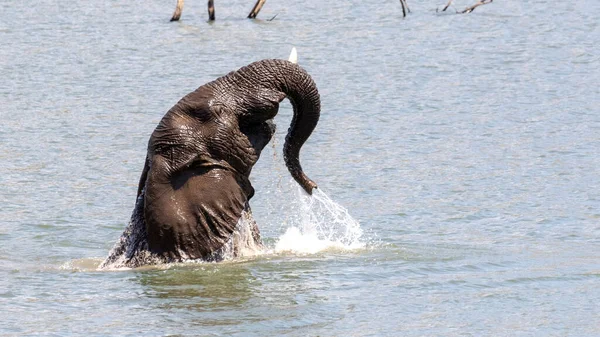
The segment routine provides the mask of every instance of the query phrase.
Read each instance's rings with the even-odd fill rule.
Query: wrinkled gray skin
[[[320,99],[315,83],[305,71],[294,63],[282,60],[262,60],[249,65],[206,84],[184,97],[168,111],[150,137],[146,161],[139,183],[136,203],[129,226],[100,268],[113,267],[136,267],[144,264],[182,261],[190,259],[219,260],[219,253],[230,239],[243,214],[245,219],[251,216],[248,202],[255,192],[248,179],[252,168],[276,130],[272,120],[278,112],[279,103],[286,97],[291,101],[294,113],[284,146],[284,160],[293,178],[310,194],[316,186],[303,172],[299,162],[299,151],[316,126],[320,112]],[[252,220],[252,238],[260,245],[259,229]]]

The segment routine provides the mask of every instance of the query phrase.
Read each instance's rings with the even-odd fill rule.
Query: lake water
[[[255,1],[216,1],[216,22],[208,23],[205,1],[187,1],[180,22],[169,22],[176,1],[1,1],[0,6],[0,335],[243,336],[600,336],[600,1],[495,1],[468,15],[435,13],[446,1],[409,2],[413,13],[403,20],[399,2],[330,1],[267,1],[257,21],[244,19]],[[214,78],[261,58],[286,58],[294,45],[298,49],[299,63],[314,77],[322,97],[322,114],[319,125],[303,149],[301,160],[306,173],[319,184],[318,199],[302,196],[283,165],[282,145],[291,117],[291,104],[283,104],[277,117],[278,131],[272,146],[265,150],[251,177],[257,192],[251,204],[268,249],[260,256],[221,263],[198,263],[108,272],[95,270],[126,227],[132,210],[148,137],[164,113],[182,96]],[[328,211],[327,196],[343,209]],[[455,8],[461,9],[476,1],[457,0]]]

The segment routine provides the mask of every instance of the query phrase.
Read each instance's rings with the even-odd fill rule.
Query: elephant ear
[[[238,179],[237,183],[227,176],[230,174],[220,171],[212,172],[213,175],[222,176],[209,178],[206,184],[199,184],[199,189],[195,191],[196,196],[200,199],[196,206],[196,218],[198,225],[195,233],[200,242],[205,242],[205,245],[192,245],[186,248],[187,252],[197,250],[196,257],[208,258],[212,253],[220,249],[230,240],[231,236],[237,227],[242,216],[242,212],[248,207],[248,201],[255,192],[247,179]],[[182,237],[180,242],[184,245],[188,242],[187,237]]]

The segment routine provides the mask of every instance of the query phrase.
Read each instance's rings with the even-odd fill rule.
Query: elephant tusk
[[[297,64],[297,52],[295,47],[293,47],[290,54],[288,61],[293,63],[296,64]]]

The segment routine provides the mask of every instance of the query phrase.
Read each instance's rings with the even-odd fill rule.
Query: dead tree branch
[[[209,21],[213,21],[215,20],[215,16],[214,1],[212,0],[208,0],[208,9]]]
[[[406,0],[400,0],[400,1],[402,8],[403,13],[403,17],[406,17],[408,11],[409,14],[411,12],[406,2]]]
[[[474,5],[467,8],[461,12],[460,13],[462,14],[469,13],[473,12],[476,8],[482,5],[488,4],[494,1],[492,0],[481,0],[474,4]]]
[[[249,14],[247,18],[253,19],[256,18],[256,17],[262,8],[266,0],[257,0],[256,4],[255,5]]]
[[[177,3],[176,8],[172,17],[170,21],[177,21],[180,19],[184,3],[184,0],[178,0]]]
[[[443,12],[447,10],[453,2],[453,0],[449,0],[445,7],[441,10]]]

